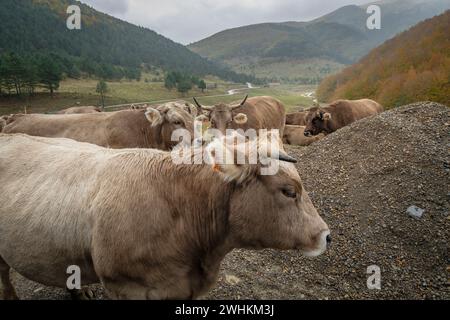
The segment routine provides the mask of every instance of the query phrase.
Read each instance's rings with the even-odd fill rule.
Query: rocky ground
[[[333,245],[325,255],[315,259],[306,259],[296,252],[283,252],[268,250],[257,252],[236,250],[225,259],[217,286],[204,298],[211,299],[450,299],[450,222],[449,209],[450,198],[449,181],[450,167],[449,158],[450,108],[432,103],[418,103],[387,112],[379,116],[363,120],[339,131],[306,148],[288,147],[289,153],[299,159],[298,169],[305,185],[319,211],[331,228],[333,235]],[[14,275],[20,296],[26,299],[65,299],[69,296],[60,290],[42,287]],[[368,290],[367,285],[367,268],[374,265],[381,269],[381,290]],[[424,210],[422,218],[413,217],[406,212],[412,205]]]

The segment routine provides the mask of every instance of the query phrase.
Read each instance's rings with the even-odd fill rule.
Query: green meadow
[[[259,96],[272,96],[282,101],[288,110],[292,110],[299,106],[308,106],[312,105],[312,99],[303,96],[304,93],[315,91],[315,87],[309,86],[282,85],[274,87],[247,89],[245,85],[226,82],[214,77],[205,78],[210,89],[203,92],[196,88],[183,95],[175,89],[167,90],[162,82],[148,82],[143,79],[149,79],[144,75],[141,81],[125,81],[107,82],[108,90],[105,99],[106,106],[147,102],[148,103],[155,103],[180,99],[191,101],[194,96],[203,104],[210,105],[221,102],[227,103],[240,100],[248,93],[250,97]],[[66,79],[61,82],[59,90],[52,97],[49,93],[39,90],[32,96],[0,98],[0,114],[25,113],[52,113],[62,109],[78,105],[88,105],[101,106],[101,99],[96,90],[97,80],[91,79],[76,80],[72,79]],[[228,95],[228,90],[239,89],[235,95]],[[116,108],[109,108],[106,110],[113,110]]]

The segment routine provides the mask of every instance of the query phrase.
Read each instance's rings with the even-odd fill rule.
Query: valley
[[[240,99],[242,95],[248,94],[252,96],[269,95],[281,100],[288,110],[294,110],[298,106],[310,106],[313,102],[311,97],[306,96],[307,92],[315,91],[316,86],[300,85],[282,85],[274,87],[258,87],[250,88],[241,84],[224,81],[215,77],[206,77],[207,84],[217,87],[203,92],[196,88],[183,95],[175,89],[171,90],[166,89],[163,82],[148,82],[144,81],[151,76],[144,76],[142,81],[117,81],[107,82],[108,90],[105,97],[105,105],[108,111],[120,109],[124,107],[113,108],[107,107],[117,105],[127,105],[144,102],[149,104],[180,99],[191,101],[193,96],[200,97],[199,100],[206,104],[212,104],[220,102],[231,102]],[[76,80],[72,79],[66,79],[61,82],[59,90],[52,97],[47,93],[41,90],[31,97],[4,97],[0,99],[0,115],[25,112],[25,106],[28,113],[53,113],[59,110],[78,105],[89,106],[87,105],[101,106],[101,99],[96,90],[97,80],[89,79]],[[233,95],[229,95],[229,91],[234,91]]]

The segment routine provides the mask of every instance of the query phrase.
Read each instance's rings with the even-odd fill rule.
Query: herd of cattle
[[[64,110],[55,115],[39,114],[20,114],[0,117],[0,131],[4,133],[23,133],[28,135],[55,138],[67,138],[114,149],[129,148],[152,148],[169,151],[174,147],[175,142],[171,141],[172,133],[177,129],[183,128],[193,133],[193,124],[195,120],[209,123],[210,127],[216,129],[225,134],[227,129],[241,129],[245,131],[249,129],[279,129],[285,144],[307,146],[329,134],[360,119],[383,112],[383,107],[374,101],[367,99],[355,101],[339,100],[325,107],[316,107],[306,111],[286,114],[283,104],[279,101],[270,97],[257,97],[246,99],[238,104],[220,104],[213,106],[203,106],[195,99],[196,106],[183,101],[173,102],[158,106],[137,108],[133,106],[128,110],[106,113],[95,107],[75,107]]]
[[[174,130],[183,129],[193,133],[196,119],[224,133],[228,129],[279,129],[285,143],[307,145],[357,120],[382,112],[383,108],[372,100],[349,101],[341,100],[327,106],[287,115],[281,102],[271,97],[254,97],[235,104],[202,105],[195,99],[195,105],[182,101],[156,106],[106,113],[94,107],[71,108],[55,115],[23,114],[0,117],[0,273],[4,299],[18,299],[8,273],[11,268],[31,280],[47,285],[66,288],[68,266],[80,267],[82,284],[102,283],[111,299],[178,299],[195,298],[207,291],[217,278],[220,264],[227,253],[236,248],[298,250],[309,256],[322,255],[331,240],[329,228],[319,215],[303,186],[297,171],[283,149],[271,161],[279,161],[280,170],[273,176],[261,176],[261,165],[218,164],[174,165],[169,152],[176,144],[171,139]],[[192,147],[192,153],[202,152],[214,162],[215,150],[235,152],[219,138],[205,148]]]

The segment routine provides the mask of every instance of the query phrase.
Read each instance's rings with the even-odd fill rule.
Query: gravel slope
[[[306,148],[288,147],[289,153],[299,159],[298,168],[305,185],[318,209],[331,228],[333,235],[333,245],[327,254],[313,260],[305,258],[296,252],[280,252],[269,250],[257,252],[237,250],[227,256],[223,263],[218,285],[204,298],[209,299],[450,299],[449,210],[449,142],[450,108],[433,103],[422,102],[400,108],[353,124]],[[22,298],[35,299],[64,299],[69,297],[62,291],[37,285],[15,275],[15,280]],[[381,268],[381,290],[368,290],[366,285],[367,277],[367,266],[376,265]],[[412,204],[425,210],[421,219],[410,217],[406,211]]]

